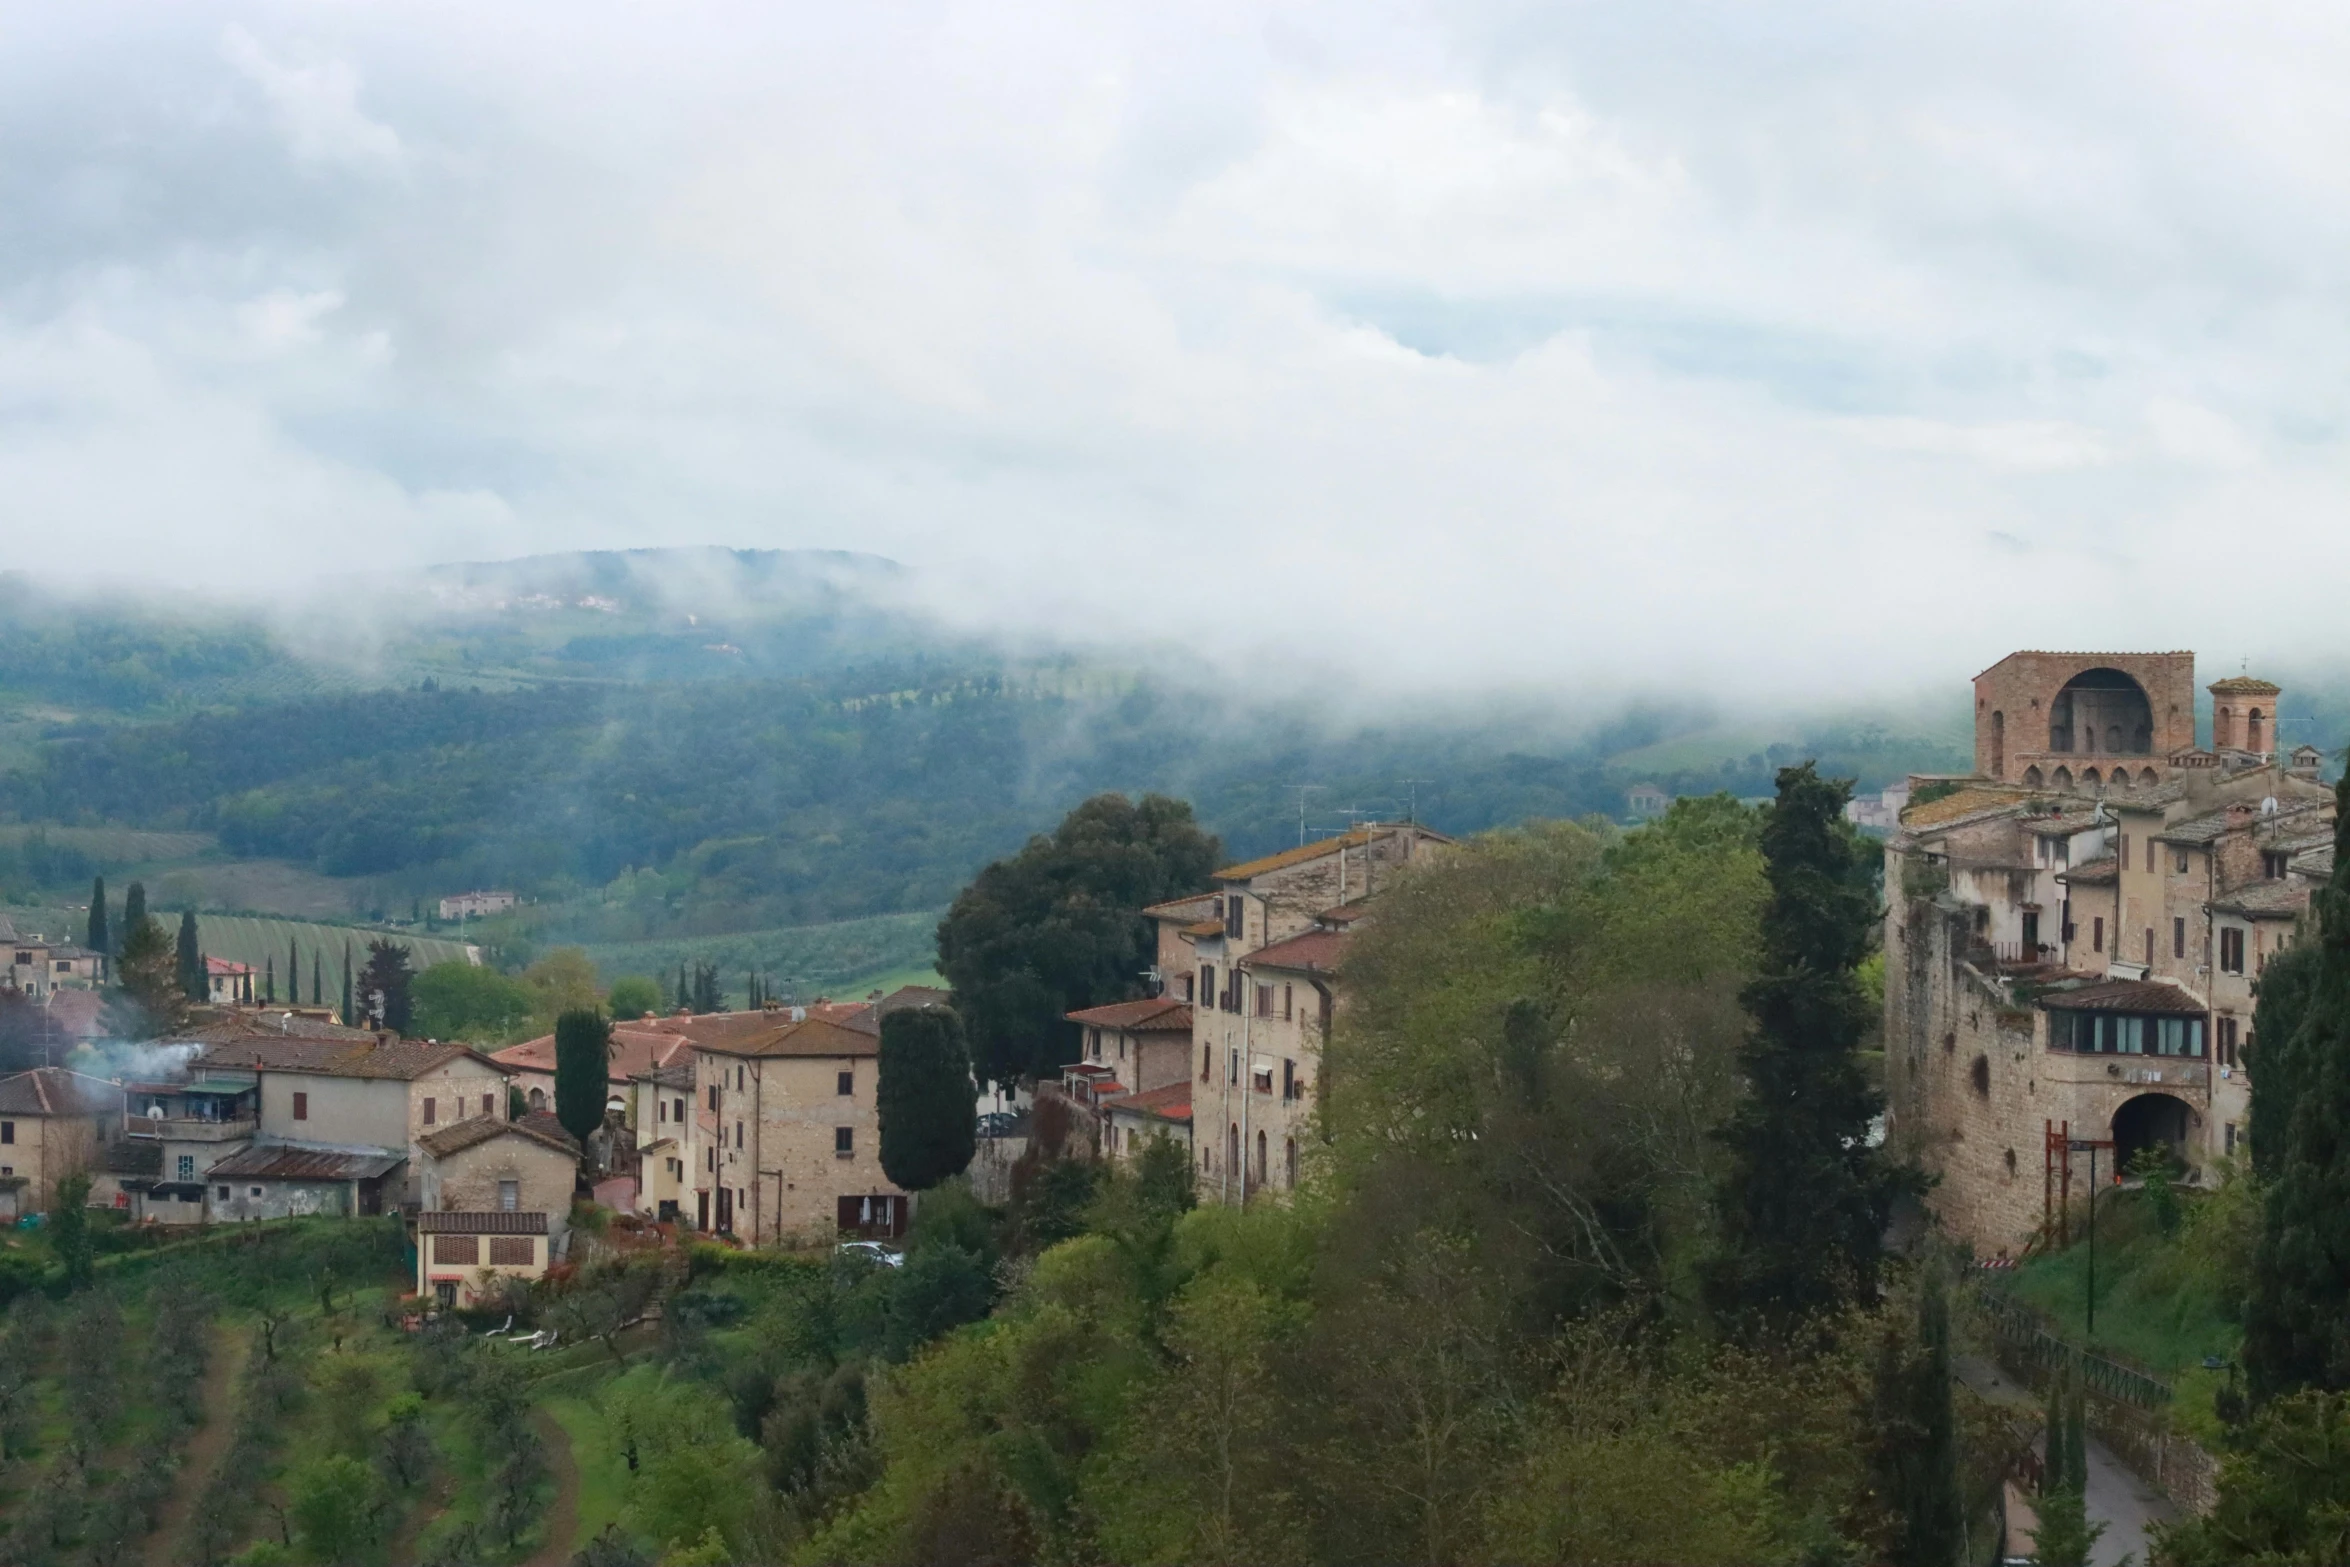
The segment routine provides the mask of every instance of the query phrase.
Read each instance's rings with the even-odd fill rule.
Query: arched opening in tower
[[[2147,1093],[2127,1100],[2116,1110],[2112,1122],[2115,1169],[2126,1171],[2139,1152],[2151,1146],[2163,1149],[2175,1169],[2186,1166],[2190,1111],[2187,1103],[2164,1093]]]
[[[2083,671],[2069,680],[2050,703],[2050,751],[2142,755],[2151,753],[2154,730],[2151,703],[2140,684],[2121,670],[2103,667]]]

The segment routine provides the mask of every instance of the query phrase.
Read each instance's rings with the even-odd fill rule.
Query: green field
[[[282,971],[291,943],[299,942],[306,974],[314,954],[326,953],[331,970],[339,971],[340,954],[348,943],[357,962],[364,962],[368,941],[387,937],[409,947],[413,966],[419,970],[443,961],[469,961],[466,945],[448,939],[405,932],[248,916],[198,915],[200,948],[209,957],[261,965],[274,962]],[[80,941],[84,933],[86,916],[82,909],[19,906],[0,910],[22,932],[56,941]],[[176,913],[163,915],[166,925],[176,929]]]
[[[74,849],[108,865],[116,865],[189,858],[213,849],[216,840],[210,833],[149,831],[114,827],[77,827],[41,824],[0,824],[0,844],[15,844],[38,834],[56,847]]]
[[[847,995],[896,983],[935,983],[929,972],[940,911],[924,911],[821,924],[718,935],[589,945],[585,949],[605,982],[629,974],[651,975],[671,983],[680,963],[715,963],[729,995],[741,993],[747,973],[756,968],[781,996],[804,1001],[819,995]]]

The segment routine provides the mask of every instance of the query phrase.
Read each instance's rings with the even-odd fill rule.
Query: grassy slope
[[[585,949],[606,982],[623,975],[644,974],[672,985],[680,961],[715,963],[730,994],[740,993],[746,973],[755,966],[772,981],[779,994],[806,1000],[818,994],[857,994],[894,975],[926,971],[934,953],[939,911],[920,911],[824,924],[719,935],[590,945]]]

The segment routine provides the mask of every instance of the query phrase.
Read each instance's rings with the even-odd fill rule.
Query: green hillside
[[[364,962],[368,941],[387,938],[407,946],[417,970],[445,961],[469,961],[467,945],[440,937],[405,932],[260,917],[199,914],[200,947],[208,957],[263,966],[273,964],[282,975],[292,943],[299,943],[307,991],[307,975],[316,954],[326,954],[330,970],[339,976],[341,955],[348,944],[356,962]],[[81,940],[87,914],[76,908],[17,905],[0,910],[21,931],[54,940]],[[177,930],[177,911],[159,912],[167,928]]]
[[[715,963],[729,996],[742,995],[747,974],[755,969],[771,982],[776,994],[801,1002],[822,995],[848,996],[881,983],[935,983],[930,971],[940,910],[931,910],[815,925],[709,936],[590,945],[586,950],[605,983],[628,974],[651,975],[673,985],[679,963]]]

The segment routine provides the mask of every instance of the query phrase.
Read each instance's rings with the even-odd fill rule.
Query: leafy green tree
[[[490,968],[457,959],[431,965],[416,976],[411,987],[414,1032],[423,1037],[444,1040],[498,1041],[508,1039],[534,1015],[538,998],[525,983]]]
[[[366,1011],[383,1027],[405,1036],[410,1032],[413,1019],[412,973],[407,945],[384,938],[374,938],[367,944],[370,956],[360,976],[361,992],[367,1003]]]
[[[2244,1055],[2252,1080],[2248,1121],[2249,1157],[2255,1176],[2264,1183],[2274,1182],[2283,1167],[2293,1115],[2305,1077],[2302,1037],[2322,968],[2323,953],[2307,930],[2304,939],[2269,957],[2255,984],[2256,1008]]]
[[[975,1063],[982,1078],[999,1084],[1048,1073],[1076,1056],[1078,1035],[1065,1013],[1140,995],[1140,974],[1155,956],[1153,926],[1138,913],[1143,907],[1204,889],[1221,853],[1217,840],[1199,831],[1190,804],[1151,793],[1137,802],[1106,793],[1079,804],[1050,836],[1037,836],[1015,855],[987,865],[955,901],[939,928],[939,970],[948,980],[971,1035]]]
[[[1762,971],[1740,996],[1753,1027],[1738,1056],[1748,1091],[1721,1133],[1731,1164],[1717,1195],[1722,1247],[1704,1271],[1705,1299],[1718,1316],[1751,1331],[1777,1327],[1875,1295],[1881,1235],[1901,1181],[1868,1142],[1869,1126],[1882,1101],[1869,1087],[1857,1053],[1870,1021],[1855,970],[1866,954],[1876,911],[1865,874],[1864,847],[1842,817],[1850,783],[1826,781],[1808,764],[1784,769],[1760,838],[1771,895],[1762,923]]]
[[[556,1085],[556,1114],[563,1127],[584,1143],[603,1126],[609,1086],[610,1060],[610,1025],[601,1013],[596,1010],[581,1009],[563,1012],[555,1025]]]
[[[1950,1353],[1950,1324],[1946,1291],[1938,1270],[1929,1271],[1920,1290],[1917,1341],[1909,1343],[1889,1325],[1883,1340],[1875,1386],[1874,1455],[1882,1494],[1898,1519],[1889,1562],[1895,1567],[1953,1567],[1962,1533],[1963,1513],[1959,1485],[1959,1458]]]
[[[2335,861],[2330,883],[2316,895],[2318,967],[2305,1004],[2304,1020],[2287,1044],[2284,1075],[2293,1098],[2282,1158],[2269,1191],[2245,1318],[2244,1360],[2252,1399],[2258,1404],[2301,1388],[2350,1389],[2350,773],[2336,790]],[[2258,1037],[2264,1051],[2271,1042],[2265,1032]]]
[[[607,997],[607,1007],[614,1020],[633,1020],[661,1010],[662,998],[659,984],[649,977],[630,975],[614,980]]]
[[[2350,1560],[2350,1395],[2311,1390],[2277,1396],[2255,1415],[2221,1465],[2216,1506],[2209,1514],[2170,1527],[2159,1536],[2156,1559],[2167,1567],[2313,1567]]]
[[[2086,1419],[2085,1396],[2070,1378],[2061,1378],[2052,1383],[2047,1401],[2046,1455],[2036,1512],[2035,1557],[2042,1567],[2090,1567],[2091,1553],[2107,1525],[2088,1521],[2086,1514]]]
[[[338,1454],[315,1460],[297,1471],[291,1482],[290,1515],[309,1555],[320,1562],[341,1563],[355,1560],[373,1540],[379,1507],[375,1475],[363,1463],[349,1456]]]
[[[94,877],[85,929],[85,947],[103,958],[112,954],[112,942],[110,934],[105,883],[103,877]]]
[[[975,1091],[961,1021],[950,1007],[922,1007],[892,1011],[881,1020],[876,1104],[879,1118],[879,1151],[883,1170],[892,1182],[909,1191],[924,1191],[967,1168],[976,1150]]]
[[[207,1000],[206,974],[195,911],[191,908],[183,911],[178,930],[176,949],[177,976],[183,994],[191,1001]]]
[[[156,920],[144,917],[126,929],[122,951],[115,966],[117,984],[108,1001],[108,1025],[121,1038],[152,1039],[178,1026],[186,1016],[187,998],[181,983],[175,941]]]
[[[87,1286],[93,1277],[95,1256],[87,1204],[92,1182],[89,1175],[77,1172],[58,1179],[49,1220],[53,1249],[63,1265],[68,1289],[77,1290]]]

